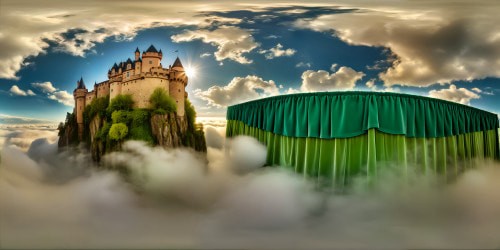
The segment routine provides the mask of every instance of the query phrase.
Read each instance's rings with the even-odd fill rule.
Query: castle
[[[135,51],[135,60],[128,59],[127,61],[114,64],[108,72],[108,80],[94,84],[93,90],[89,92],[84,83],[83,78],[77,81],[77,87],[73,93],[75,103],[74,112],[77,120],[79,137],[81,138],[84,126],[83,121],[83,114],[84,108],[97,98],[109,96],[111,100],[118,95],[123,94],[127,94],[131,95],[134,101],[134,108],[148,108],[150,104],[149,99],[151,95],[156,88],[163,88],[177,104],[177,114],[180,118],[185,116],[184,104],[187,97],[185,89],[189,80],[178,56],[173,64],[167,68],[163,68],[161,63],[162,57],[162,50],[158,51],[152,44],[148,49],[141,54],[138,48]]]

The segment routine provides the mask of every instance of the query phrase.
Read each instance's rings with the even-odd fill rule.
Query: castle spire
[[[86,89],[86,87],[83,80],[83,77],[80,77],[82,78],[78,81],[77,82],[77,89]]]
[[[137,47],[134,54],[135,54],[135,61],[138,61],[140,58],[140,52],[138,48],[139,47]]]
[[[183,66],[179,58],[180,57],[177,57],[172,66],[172,68],[177,67],[183,68]]]

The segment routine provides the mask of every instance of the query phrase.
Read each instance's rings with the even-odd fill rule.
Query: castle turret
[[[169,84],[169,95],[173,98],[177,105],[177,116],[185,116],[185,110],[184,108],[186,95],[185,88],[187,86],[188,78],[186,74],[182,64],[179,58],[177,57],[171,69],[169,76],[170,83]]]
[[[84,125],[83,118],[83,110],[84,112],[86,93],[87,95],[88,91],[84,83],[83,78],[82,78],[78,81],[77,82],[77,86],[73,93],[75,101],[74,114],[76,114],[76,118],[78,126],[78,134],[79,140],[82,140],[83,136]]]
[[[141,72],[145,73],[151,71],[149,70],[153,67],[158,67],[160,66],[160,62],[162,58],[162,53],[157,51],[157,50],[152,44],[142,55],[142,67]]]
[[[135,61],[138,61],[140,57],[140,52],[138,48],[138,46],[135,51]]]

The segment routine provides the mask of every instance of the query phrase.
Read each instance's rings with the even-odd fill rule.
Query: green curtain
[[[333,183],[340,186],[346,186],[355,176],[376,177],[381,169],[395,166],[404,171],[411,168],[422,173],[437,173],[447,179],[453,178],[466,169],[472,167],[475,160],[486,158],[499,159],[498,134],[497,129],[462,134],[437,138],[418,138],[384,133],[371,128],[364,134],[349,138],[342,138],[326,139],[310,137],[307,138],[284,136],[250,126],[241,121],[228,120],[226,133],[228,137],[247,135],[255,138],[267,146],[267,161],[269,165],[279,165],[293,170],[306,176]]]
[[[298,173],[344,186],[355,176],[376,177],[382,168],[396,165],[399,170],[405,171],[410,167],[424,173],[437,173],[447,179],[456,177],[459,173],[472,166],[473,161],[484,158],[500,159],[500,154],[498,133],[499,124],[498,115],[465,105],[432,98],[405,94],[374,92],[353,92],[335,92],[307,93],[277,96],[244,103],[228,107],[227,116],[227,136],[248,135],[256,138],[267,146],[268,152],[267,160],[269,165],[277,165],[292,168]]]
[[[430,138],[446,137],[460,134],[497,129],[499,126],[498,115],[465,105],[432,98],[403,94],[376,92],[352,92],[336,92],[308,93],[276,96],[240,104],[228,107],[227,120],[236,120],[241,121],[250,126],[279,135],[294,137],[309,137],[329,139],[336,138],[348,138],[364,134],[370,129],[375,128],[379,131],[391,134],[403,135],[407,137]]]

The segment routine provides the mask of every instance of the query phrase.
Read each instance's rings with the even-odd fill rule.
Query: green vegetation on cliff
[[[86,106],[83,113],[84,127],[83,140],[91,151],[94,159],[99,161],[102,155],[108,152],[120,150],[122,142],[128,140],[139,140],[147,142],[150,146],[159,145],[166,147],[191,147],[198,151],[206,151],[203,127],[195,125],[196,113],[190,101],[185,99],[185,117],[176,116],[176,104],[164,89],[157,88],[150,97],[150,109],[143,109],[133,108],[134,102],[131,95],[118,95],[110,101],[109,96],[94,99],[90,104]],[[73,114],[68,113],[66,122],[60,125],[59,133],[60,137],[60,146],[74,145],[79,144],[76,119]],[[71,143],[61,143],[65,140]]]
[[[117,95],[116,97],[112,99],[110,103],[108,108],[108,112],[112,112],[118,110],[131,110],[134,104],[134,102],[131,95]]]
[[[150,106],[155,114],[164,114],[168,113],[175,112],[177,108],[176,106],[177,106],[174,100],[167,94],[165,90],[161,88],[156,88],[158,89],[155,89],[151,96],[149,100],[150,102]]]
[[[71,113],[68,112],[66,116],[65,123],[60,123],[58,127],[59,133],[58,131],[58,135],[60,138],[58,145],[60,147],[73,145],[73,146],[78,144],[78,129],[75,115]]]
[[[196,119],[196,112],[193,105],[191,103],[188,99],[185,99],[185,113],[188,126],[187,132],[183,142],[185,146],[195,147],[196,149],[196,145],[190,145],[197,142],[198,141],[203,140],[204,142],[204,135],[203,128],[202,126],[197,128],[195,123]]]

